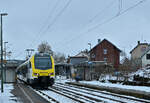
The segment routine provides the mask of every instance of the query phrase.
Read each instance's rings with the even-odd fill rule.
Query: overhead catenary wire
[[[72,1],[73,0],[68,0],[68,1],[65,5],[55,17],[51,23],[46,27],[45,31],[41,32],[41,34],[39,35],[38,36],[36,39],[36,41],[40,41],[38,40],[41,39],[40,37],[42,34],[42,36],[45,35],[48,30],[49,30],[49,31],[49,32],[53,30],[51,28],[54,24],[55,24],[58,19],[63,13],[71,3]],[[50,29],[51,29],[50,31],[49,28]]]
[[[116,15],[101,23],[100,23],[89,29],[88,29],[86,33],[90,32],[103,25],[109,22],[118,17],[132,9],[146,1],[147,0],[141,0],[141,1],[130,7]],[[79,36],[83,36],[81,35],[81,34],[77,36],[79,37],[76,37],[68,41],[73,41],[75,39],[81,37]],[[48,26],[46,31],[45,31],[46,33],[48,29],[51,28],[51,24],[52,25],[56,22],[52,23]],[[57,20],[57,19],[56,18],[56,20]],[[54,19],[54,21],[55,21],[55,20]],[[68,42],[68,44],[69,44],[69,43]]]
[[[122,0],[118,0],[118,13],[119,15],[122,9]]]
[[[47,27],[45,31],[43,32],[40,31],[39,33],[41,33],[37,36],[39,37],[36,37],[36,41],[35,39],[34,42],[31,43],[31,47],[32,46],[38,41],[39,41],[41,34],[43,36],[45,32],[46,34],[47,30],[51,28],[57,20],[63,13],[72,1],[73,0],[68,0],[68,2],[66,4],[56,16],[53,20]],[[58,3],[59,2],[57,2],[53,9],[54,11],[56,7],[57,7]],[[24,51],[22,51],[16,56],[20,56]],[[61,0],[57,0],[59,1]]]
[[[106,9],[107,11],[112,5],[113,7],[113,4],[117,1],[112,0],[114,1],[111,2],[107,5],[98,13],[89,20],[88,21],[88,22],[85,26],[84,28],[89,27],[87,26],[92,24],[90,23],[93,23],[95,19],[105,13]],[[75,37],[68,41],[66,41],[66,37],[65,39],[62,40],[67,42],[65,42],[67,44],[68,43],[75,39],[77,39],[82,33],[82,32],[78,34],[79,35]],[[57,43],[54,45],[61,44],[61,41]],[[82,29],[83,31],[83,28]]]
[[[49,30],[54,24],[57,20],[64,12],[70,4],[72,1],[73,0],[69,0],[59,13],[58,13],[54,19],[48,26],[44,33],[48,31],[46,30]]]
[[[33,48],[33,46],[35,43],[38,37],[39,38],[41,36],[42,30],[46,25],[46,23],[47,23],[50,18],[51,20],[51,18],[57,7],[60,1],[61,0],[57,0],[57,2],[56,3],[50,11],[48,16],[44,23],[43,24],[45,25],[41,26],[41,27],[36,36],[34,40],[29,44],[31,48],[32,46]],[[13,57],[17,57],[23,54],[24,50],[21,50],[18,54]]]
[[[43,32],[41,32],[41,28],[39,34],[40,35],[36,36],[36,40],[34,40],[31,44],[32,47],[35,43],[35,41],[36,43],[38,39],[39,40],[41,35],[44,35],[54,24],[57,20],[62,14],[69,5],[70,4],[72,0],[69,0],[63,8],[56,16],[52,22],[48,25],[46,30]],[[107,9],[115,2],[113,1],[100,12],[92,18],[89,22],[91,23],[93,20],[91,20],[99,16]],[[55,10],[56,6],[57,8],[58,3],[59,2],[57,2],[52,11]],[[22,50],[22,52],[17,55],[17,56],[22,54],[23,52]]]
[[[146,1],[148,0],[142,0],[132,6],[123,11],[116,15],[103,22],[96,25],[88,30],[88,32],[92,31],[97,28],[109,22],[118,17],[131,10],[141,4],[145,2]]]
[[[141,4],[145,2],[146,1],[148,0],[142,0],[138,2],[132,6],[119,13],[116,14],[112,17],[108,19],[101,23],[100,23],[93,27],[89,29],[85,32],[83,34],[81,33],[75,37],[65,42],[65,44],[71,44],[69,43],[75,40],[78,39],[82,36],[88,33],[89,32],[90,32],[103,25],[113,20],[118,17],[131,10]],[[122,1],[121,0],[121,2],[122,2]],[[61,44],[62,44],[62,43],[61,42]],[[62,47],[63,47],[63,46],[62,45]]]
[[[89,20],[89,23],[93,22],[94,20],[102,14],[106,12],[105,11],[111,7],[115,2],[114,0],[111,2],[106,6],[104,7],[106,8],[104,8],[94,16]]]
[[[50,11],[47,18],[43,24],[43,25],[40,29],[38,33],[37,33],[35,38],[31,44],[29,45],[32,47],[37,39],[38,38],[41,36],[42,31],[46,26],[47,22],[48,24],[48,19],[49,21],[52,17],[52,16],[60,2],[60,0],[56,0],[58,1],[56,3]]]

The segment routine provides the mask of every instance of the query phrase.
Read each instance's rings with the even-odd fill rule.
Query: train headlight
[[[35,77],[36,76],[40,75],[38,73],[34,73]]]
[[[49,73],[49,76],[54,75],[54,73]]]

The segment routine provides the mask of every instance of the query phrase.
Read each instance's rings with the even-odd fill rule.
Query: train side
[[[33,55],[29,60],[22,64],[17,68],[17,78],[31,85],[36,86],[40,86],[45,87],[52,86],[54,84],[55,72],[54,61],[53,57],[48,54],[40,53]]]

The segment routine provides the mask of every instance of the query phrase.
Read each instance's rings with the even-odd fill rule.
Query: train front
[[[54,83],[55,72],[54,67],[54,61],[53,57],[48,54],[38,53],[39,54],[35,54],[31,60],[32,62],[31,61],[32,65],[32,75],[34,78],[34,82],[36,83],[33,83],[37,85],[37,86],[41,85],[39,86],[45,87],[52,86]]]

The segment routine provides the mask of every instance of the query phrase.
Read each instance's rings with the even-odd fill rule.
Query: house
[[[142,65],[142,67],[150,66],[150,47],[148,47],[146,51],[145,51],[141,57]]]
[[[89,54],[87,49],[85,49],[85,50],[80,52],[75,56],[78,57],[85,57],[89,59]]]
[[[140,43],[140,42],[139,40],[137,44],[130,52],[131,56],[132,66],[133,68],[138,69],[142,67],[142,58],[140,58],[144,56],[143,55],[147,50],[149,46],[149,44],[147,43]]]
[[[121,50],[116,47],[116,46],[106,39],[105,39],[101,41],[99,40],[98,39],[98,44],[90,50],[90,53],[91,61],[104,61],[108,63],[111,63],[112,64],[114,68],[118,68],[120,63],[120,54]]]
[[[86,51],[81,51],[81,52],[74,56],[70,56],[68,59],[68,63],[72,64],[73,65],[80,64],[78,63],[84,62],[89,60],[88,52],[85,50]]]
[[[140,42],[139,40],[137,46],[130,51],[131,57],[132,60],[139,59],[141,58],[142,54],[146,51],[148,47],[148,43],[140,43]]]

